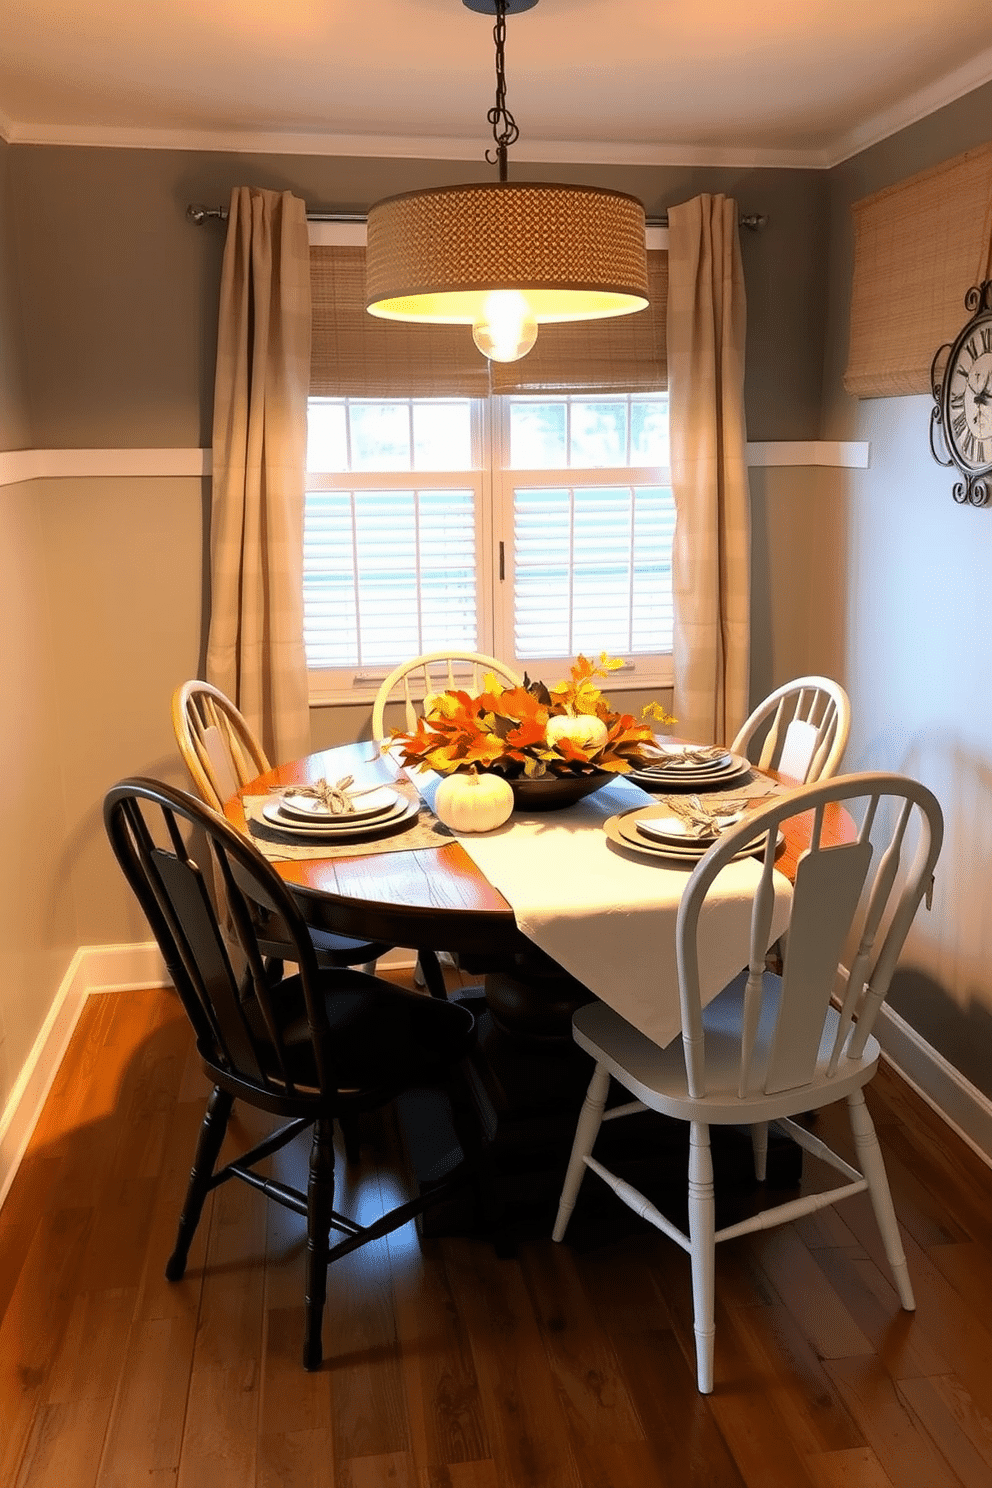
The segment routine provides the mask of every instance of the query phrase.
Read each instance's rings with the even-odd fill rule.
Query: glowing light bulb
[[[517,290],[491,291],[485,300],[482,316],[473,325],[473,338],[478,349],[490,360],[509,362],[522,358],[533,346],[537,337],[538,327],[525,297]]]

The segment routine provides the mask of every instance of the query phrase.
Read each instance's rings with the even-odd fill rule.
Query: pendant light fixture
[[[637,312],[648,304],[644,209],[632,195],[592,187],[507,181],[507,149],[519,138],[519,129],[506,104],[505,55],[506,15],[532,9],[539,0],[462,0],[468,9],[495,16],[496,102],[489,111],[496,151],[485,159],[498,166],[498,181],[410,192],[382,200],[369,210],[367,226],[367,310],[384,319],[472,325],[476,346],[492,360],[513,362],[531,350],[541,323],[603,318]]]

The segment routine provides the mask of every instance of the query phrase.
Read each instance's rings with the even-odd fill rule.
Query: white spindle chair
[[[520,686],[522,679],[504,663],[487,655],[464,651],[449,651],[423,654],[396,667],[382,682],[374,702],[372,717],[372,738],[379,741],[386,737],[384,718],[387,703],[402,702],[404,707],[404,726],[407,731],[415,729],[417,718],[423,713],[423,700],[425,696],[454,689],[475,693],[480,691],[487,673],[493,673],[500,682],[510,687]]]
[[[910,1311],[915,1305],[880,1149],[862,1092],[877,1066],[881,1049],[870,1033],[920,901],[929,892],[944,830],[940,806],[927,788],[902,776],[861,773],[801,787],[760,808],[720,838],[688,877],[676,929],[683,1034],[662,1050],[601,1001],[580,1008],[573,1016],[573,1037],[597,1062],[578,1124],[553,1234],[561,1241],[587,1167],[604,1180],[624,1202],[686,1250],[691,1258],[698,1389],[705,1394],[713,1388],[715,1243],[800,1217],[868,1189],[901,1304]],[[763,1180],[769,1121],[842,1175],[842,1183],[822,1193],[808,1193],[716,1230],[709,1126],[741,1123],[753,1127],[756,1176]],[[690,1124],[687,1235],[640,1193],[591,1156],[600,1123],[649,1108]],[[699,974],[700,946],[707,932],[703,905],[717,875],[757,832],[764,833],[763,865],[754,894],[747,969],[703,1008]],[[784,972],[776,977],[765,968],[774,896],[775,841],[782,821],[801,812],[812,813],[811,840],[797,867]],[[793,1118],[843,1098],[847,1099],[859,1172]],[[821,839],[824,811],[831,802],[845,808],[857,826],[856,840],[826,847]],[[604,1111],[611,1077],[635,1099]],[[849,973],[838,965],[846,947],[851,952]]]
[[[835,775],[839,769],[849,735],[851,710],[847,694],[839,684],[825,677],[809,676],[796,679],[776,689],[753,711],[740,730],[731,747],[734,752],[751,758],[762,769],[772,769],[798,783],[809,783]],[[760,742],[760,754],[753,758]]]

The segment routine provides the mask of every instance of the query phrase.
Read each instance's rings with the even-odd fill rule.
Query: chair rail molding
[[[0,486],[16,484],[33,480],[88,477],[170,477],[185,476],[200,477],[211,474],[211,451],[207,449],[171,448],[151,449],[34,449],[0,452]]]
[[[39,479],[102,477],[201,477],[211,475],[211,453],[209,448],[175,448],[109,449],[61,449],[47,448],[0,451],[0,486],[12,485]],[[745,449],[748,467],[789,467],[822,466],[840,468],[868,468],[869,448],[868,442],[817,441],[750,442]]]

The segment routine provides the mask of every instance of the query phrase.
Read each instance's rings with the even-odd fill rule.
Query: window
[[[448,647],[495,653],[529,674],[555,681],[578,651],[623,656],[634,672],[630,685],[655,686],[669,683],[672,629],[671,566],[674,508],[668,474],[667,396],[663,394],[557,394],[474,398],[382,398],[314,397],[310,402],[304,565],[305,635],[313,698],[327,700],[371,698],[385,673],[408,656]]]

